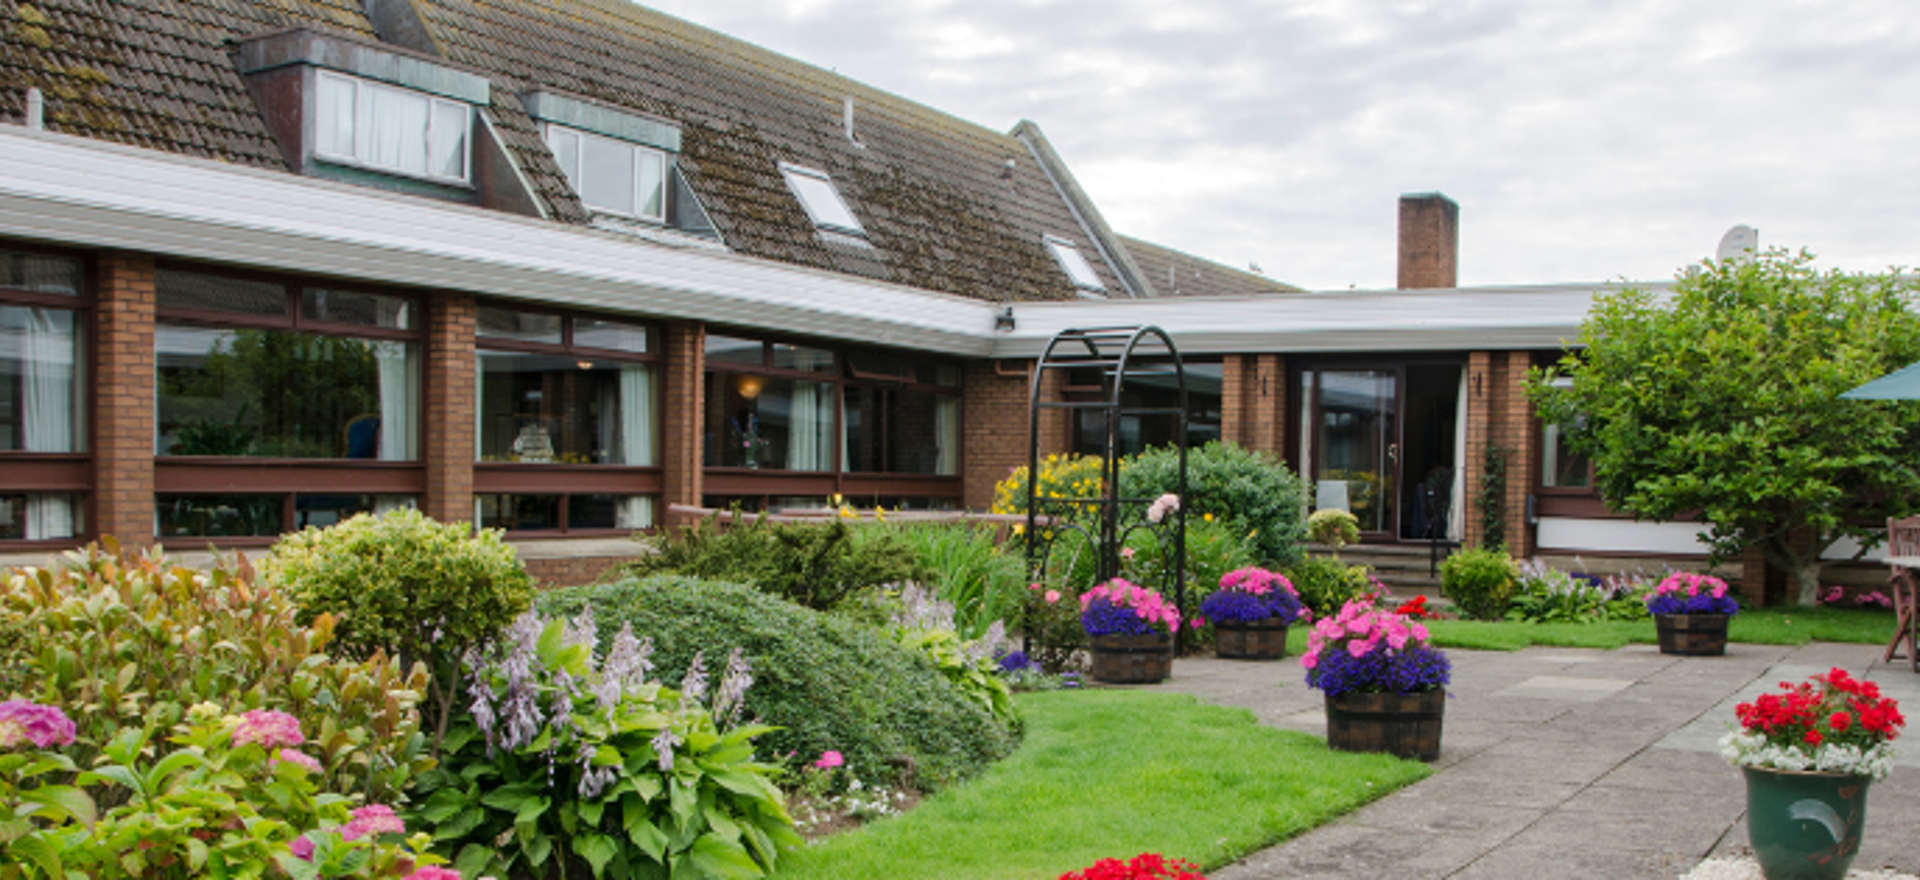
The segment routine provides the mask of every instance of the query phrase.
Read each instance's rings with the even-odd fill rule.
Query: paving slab
[[[1920,678],[1901,663],[1877,664],[1880,647],[1815,643],[1801,647],[1733,644],[1725,657],[1675,657],[1643,644],[1609,651],[1541,647],[1514,652],[1449,651],[1455,668],[1436,774],[1331,823],[1215,871],[1215,879],[1385,877],[1514,880],[1554,877],[1677,878],[1708,856],[1747,856],[1744,780],[1718,756],[1718,740],[1732,722],[1734,704],[1836,666],[1877,683],[1920,723]],[[1250,709],[1264,724],[1325,735],[1324,699],[1302,683],[1294,657],[1274,664],[1192,659],[1178,660],[1175,678],[1156,689],[1186,692],[1217,703]],[[1875,786],[1869,797],[1867,834],[1856,867],[1920,873],[1920,744],[1903,750],[1893,777]]]

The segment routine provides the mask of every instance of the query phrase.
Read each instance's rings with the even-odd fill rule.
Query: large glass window
[[[69,539],[85,534],[83,482],[73,472],[86,466],[71,457],[88,452],[87,326],[80,261],[69,256],[0,249],[0,541]],[[68,456],[50,466],[48,456]]]
[[[420,371],[410,300],[391,296],[164,270],[157,281],[156,372],[157,398],[156,455],[410,461],[418,458]]]
[[[1151,447],[1172,445],[1177,438],[1178,420],[1171,414],[1179,409],[1178,381],[1175,376],[1152,374],[1129,378],[1122,394],[1122,408],[1168,411],[1122,415],[1115,434],[1119,453],[1127,456]],[[1224,365],[1221,361],[1183,361],[1187,393],[1186,443],[1190,449],[1221,438]],[[1074,449],[1082,454],[1099,455],[1105,452],[1106,412],[1098,408],[1079,410],[1074,425]],[[1102,399],[1103,392],[1099,370],[1071,370],[1068,392],[1076,398],[1090,401]]]
[[[328,71],[318,71],[315,122],[315,154],[323,159],[412,176],[463,183],[469,179],[468,145],[472,113],[471,105],[404,88],[359,79]]]
[[[660,150],[549,123],[546,127],[546,140],[558,163],[584,204],[592,210],[664,223],[666,206],[666,154]]]
[[[1573,449],[1568,441],[1568,428],[1558,424],[1544,424],[1542,430],[1542,457],[1541,486],[1548,488],[1576,488],[1583,489],[1591,487],[1591,469],[1590,460]]]
[[[401,495],[331,494],[269,494],[212,493],[208,494],[160,494],[155,499],[155,534],[160,537],[269,538],[311,526],[324,528],[361,513],[381,514],[394,509],[415,506],[413,497]]]

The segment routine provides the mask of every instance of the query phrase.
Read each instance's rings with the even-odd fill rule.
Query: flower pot
[[[1721,656],[1725,653],[1730,614],[1667,614],[1655,615],[1660,653],[1695,656]]]
[[[1288,625],[1275,617],[1264,620],[1254,621],[1218,620],[1214,622],[1217,657],[1225,659],[1258,660],[1274,660],[1286,657]]]
[[[1385,752],[1404,758],[1433,762],[1439,755],[1446,694],[1442,688],[1408,694],[1352,693],[1325,696],[1329,746],[1335,750],[1357,752]]]
[[[1161,682],[1170,676],[1172,657],[1172,638],[1165,634],[1090,637],[1092,659],[1091,676],[1097,681],[1116,684],[1147,684]]]
[[[1767,880],[1816,880],[1844,878],[1859,849],[1866,818],[1866,803],[1870,777],[1835,773],[1788,771],[1748,766],[1743,768],[1747,787],[1747,823],[1751,846]]]

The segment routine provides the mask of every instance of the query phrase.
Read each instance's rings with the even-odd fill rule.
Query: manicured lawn
[[[1452,620],[1431,621],[1427,624],[1436,646],[1484,650],[1517,650],[1532,645],[1610,649],[1633,643],[1655,643],[1658,635],[1651,619],[1642,621],[1581,624],[1538,624]],[[1729,627],[1729,641],[1781,645],[1801,645],[1813,640],[1865,644],[1886,644],[1893,636],[1894,619],[1891,612],[1828,608],[1796,609],[1769,608],[1744,610],[1733,618]]]
[[[1329,752],[1321,738],[1259,726],[1250,712],[1203,704],[1188,696],[1138,691],[1086,690],[1021,695],[1017,700],[1027,723],[1027,737],[1016,753],[974,780],[931,797],[910,813],[843,834],[781,859],[777,877],[894,880],[901,878],[1053,878],[1106,857],[1127,858],[1145,850],[1190,860],[1208,869],[1315,826],[1429,774],[1426,765],[1385,756]]]

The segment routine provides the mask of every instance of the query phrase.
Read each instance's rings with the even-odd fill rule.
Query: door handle
[[[1394,443],[1390,443],[1387,448],[1387,456],[1390,461],[1397,465],[1399,458],[1398,444]]]

